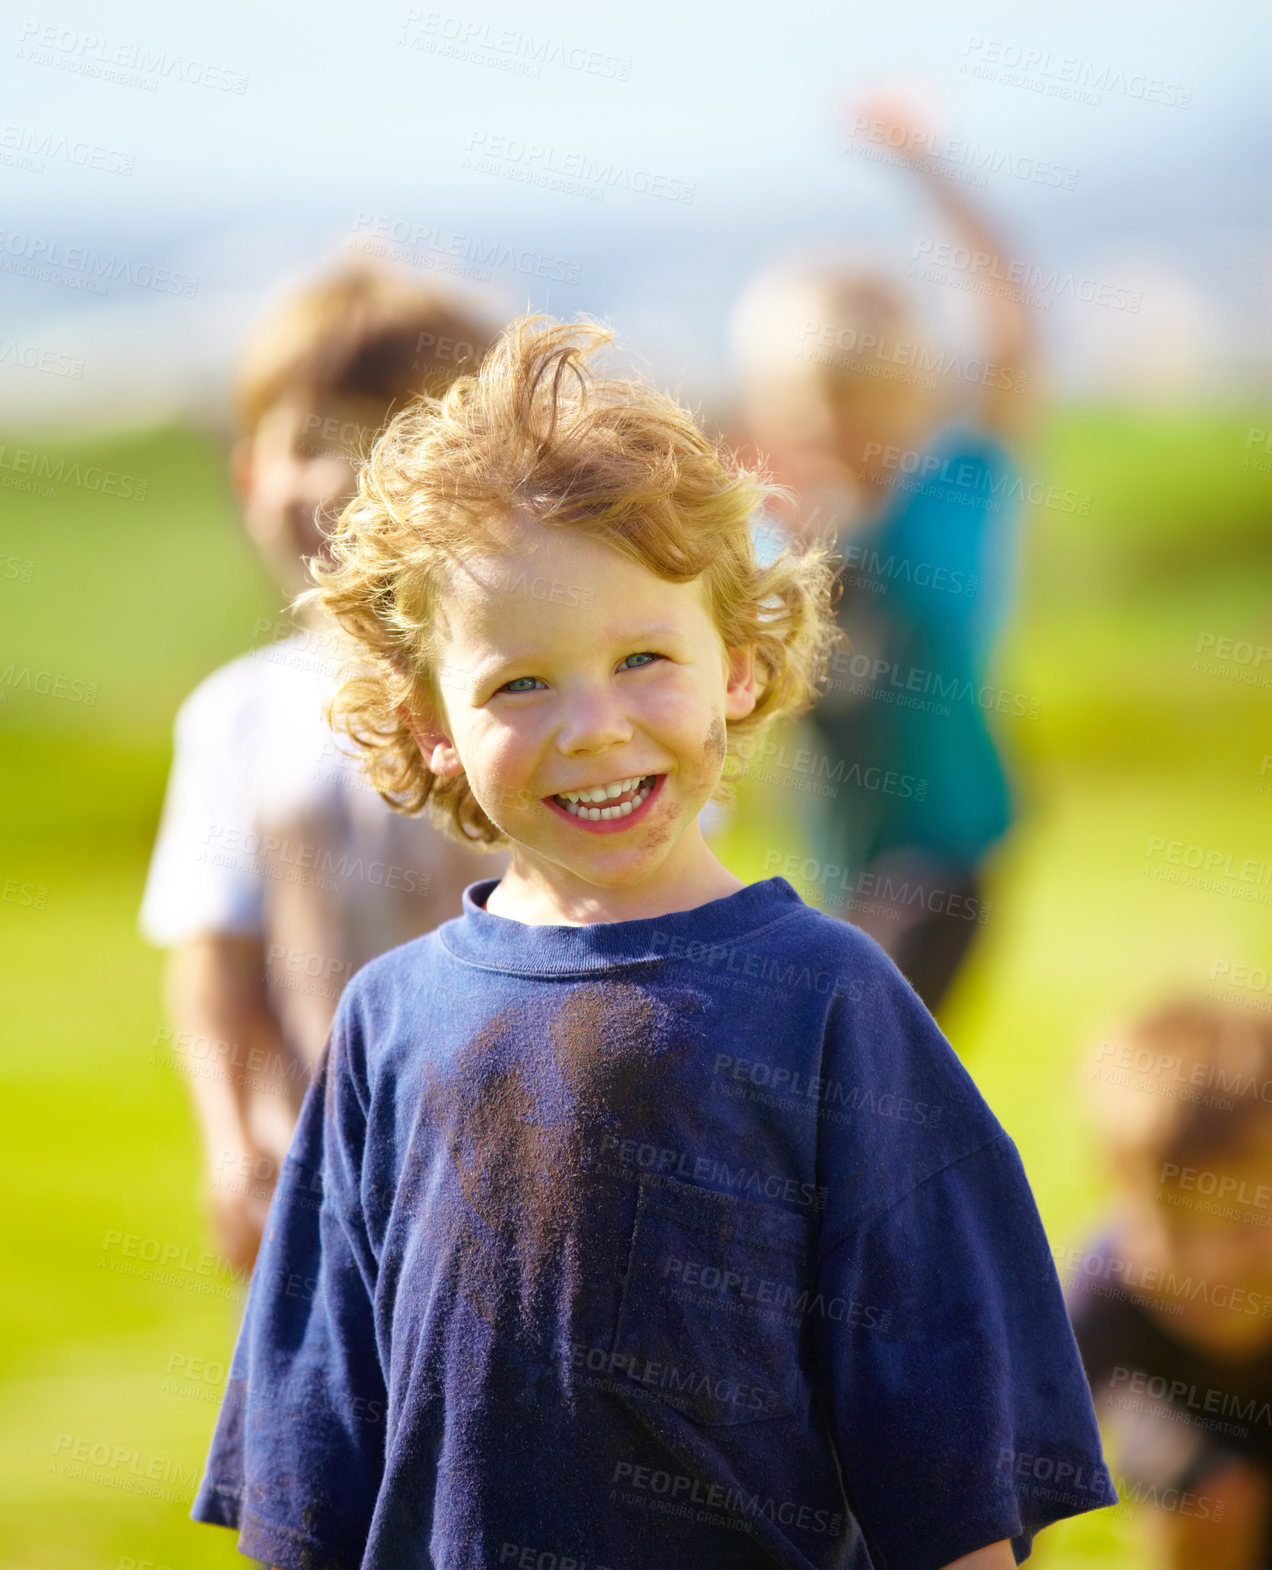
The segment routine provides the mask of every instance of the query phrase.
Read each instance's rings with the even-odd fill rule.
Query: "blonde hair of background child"
[[[420,285],[408,275],[369,262],[355,262],[340,266],[288,294],[261,321],[240,356],[234,383],[235,412],[241,433],[251,436],[269,409],[291,400],[312,411],[341,406],[361,413],[374,436],[391,411],[424,392],[439,396],[461,371],[475,369],[497,335],[497,325],[451,290]]]
[[[1207,1165],[1222,1166],[1228,1154],[1261,1131],[1265,1140],[1272,1136],[1272,1018],[1200,997],[1181,996],[1166,1001],[1136,1019],[1128,1028],[1108,1033],[1086,1060],[1086,1091],[1113,1175],[1131,1192],[1154,1192],[1165,1169]]]

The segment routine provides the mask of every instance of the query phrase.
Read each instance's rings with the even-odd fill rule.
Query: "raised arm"
[[[850,136],[885,146],[915,178],[974,257],[984,258],[978,267],[992,278],[1007,278],[1010,260],[1002,239],[958,185],[943,177],[933,165],[939,162],[930,133],[915,110],[898,95],[877,92],[855,102],[844,118]],[[1040,356],[1031,312],[1008,282],[1002,282],[1001,292],[978,296],[984,307],[981,354],[985,361],[1000,368],[1002,375],[989,378],[981,389],[980,424],[986,432],[1006,441],[1024,436],[1036,402],[1035,384]]]

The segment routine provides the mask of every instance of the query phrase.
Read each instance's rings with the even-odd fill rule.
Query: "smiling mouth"
[[[572,816],[588,821],[609,821],[629,816],[641,806],[651,793],[659,776],[650,775],[614,782],[606,787],[598,787],[593,790],[557,794],[550,799]]]

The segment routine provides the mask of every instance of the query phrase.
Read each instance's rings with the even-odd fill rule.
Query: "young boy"
[[[194,1518],[238,1528],[240,1549],[283,1569],[530,1566],[543,1570],[759,1570],[759,1566],[1003,1570],[1027,1555],[1034,1532],[1054,1519],[1115,1502],[1058,1280],[1017,1152],[917,997],[872,939],[806,905],[781,876],[744,886],[705,847],[697,813],[735,775],[738,743],[813,699],[833,637],[830,564],[817,547],[757,566],[750,525],[765,488],[713,448],[681,407],[640,383],[598,375],[592,360],[608,333],[527,319],[509,327],[477,377],[397,418],[373,451],[310,592],[352,635],[359,665],[331,701],[332,721],[359,742],[370,779],[401,807],[512,850],[508,873],[466,888],[462,916],[368,964],[345,990],[275,1198]]]
[[[489,856],[451,842],[430,825],[393,813],[335,744],[321,713],[335,664],[331,633],[311,610],[287,637],[265,622],[266,641],[207,677],[184,702],[176,719],[174,760],[140,916],[144,936],[171,949],[165,982],[170,1026],[189,1075],[203,1139],[206,1190],[219,1247],[234,1264],[252,1264],[278,1166],[287,1148],[309,1075],[323,1048],[341,987],[363,962],[456,914],[464,886],[491,867]],[[233,454],[233,475],[247,532],[275,583],[287,598],[306,583],[304,559],[323,546],[316,514],[342,508],[356,486],[351,454],[421,390],[439,392],[486,352],[495,330],[461,300],[385,271],[362,266],[340,269],[289,295],[258,329],[242,358],[235,392],[240,435]]]
[[[1012,458],[1033,413],[1036,353],[1028,306],[994,293],[978,298],[978,353],[971,358],[938,352],[899,281],[860,268],[807,260],[762,272],[742,297],[734,321],[747,434],[798,498],[790,529],[836,529],[843,566],[838,622],[851,635],[851,650],[840,653],[824,698],[806,720],[809,750],[837,785],[830,799],[807,794],[817,859],[844,871],[813,896],[878,940],[935,1014],[962,967],[985,915],[981,865],[1012,822],[1012,802],[997,742],[1000,713],[1027,713],[1027,699],[989,684],[992,649],[1007,608],[1021,484]],[[848,122],[859,145],[890,148],[925,196],[927,210],[986,264],[1006,253],[1004,244],[972,202],[921,154],[932,141],[904,104],[876,92]]]
[[[1118,1203],[1086,1250],[1074,1254],[1067,1291],[1073,1326],[1100,1412],[1113,1429],[1127,1496],[1145,1503],[1156,1550],[1153,1562],[1181,1570],[1202,1563],[1210,1570],[1265,1570],[1272,1565],[1272,1023],[1247,1009],[1183,997],[1163,1004],[1099,1044],[1085,1067]]]

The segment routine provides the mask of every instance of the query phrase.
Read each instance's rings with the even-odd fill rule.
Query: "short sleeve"
[[[174,755],[139,916],[140,929],[149,942],[170,947],[206,931],[257,936],[263,931],[264,877],[255,827],[246,796],[247,780],[242,757],[242,737],[232,719],[215,700],[217,689],[205,682],[181,706],[174,727]]]
[[[1003,1133],[930,1175],[876,1218],[838,1241],[821,1260],[821,1300],[846,1304],[847,1312],[817,1323],[845,1486],[874,1562],[883,1570],[934,1570],[993,1542],[1010,1539],[1017,1564],[1029,1555],[1033,1534],[1052,1521],[1118,1502],[1104,1460],[1092,1403],[1044,1231],[1015,1144]]]
[[[353,1064],[350,991],[346,990],[303,1105],[297,1130],[280,1174],[201,1488],[190,1513],[195,1520],[238,1528],[240,1551],[284,1570],[356,1570],[362,1558],[384,1468],[387,1395],[377,1347],[374,1310],[378,1263],[366,1229],[360,1197],[367,1097]]]

